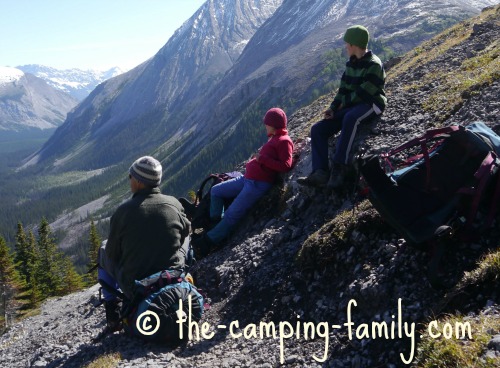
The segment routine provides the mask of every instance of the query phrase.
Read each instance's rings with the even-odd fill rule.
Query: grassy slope
[[[438,320],[440,325],[468,322],[475,333],[472,339],[447,339],[443,336],[436,338],[424,335],[419,347],[415,366],[428,368],[433,367],[500,367],[500,358],[481,358],[491,337],[500,331],[500,315],[467,314],[471,311],[460,310],[461,301],[473,299],[485,288],[498,288],[500,284],[500,250],[496,250],[479,261],[475,269],[464,274],[460,282],[446,294],[438,310],[457,310],[452,314],[443,314]],[[500,40],[496,39],[490,45],[473,57],[463,62],[458,69],[446,70],[428,74],[406,89],[417,89],[439,80],[438,88],[429,93],[423,105],[424,109],[432,113],[439,124],[455,113],[466,99],[475,94],[480,93],[481,89],[500,79],[500,68],[499,47]],[[355,231],[363,233],[367,224],[374,230],[382,225],[381,219],[369,203],[365,202],[360,205],[358,213],[363,213],[363,218],[357,217],[350,211],[342,212],[334,219],[326,223],[306,240],[298,255],[298,259],[302,266],[326,264],[335,260],[329,258],[342,243],[349,239]],[[471,36],[471,24],[479,25],[489,21],[498,24],[500,5],[484,12],[478,17],[461,23],[449,29],[406,54],[399,63],[389,72],[388,79],[393,81],[417,65],[429,63],[439,55],[458,45]],[[425,325],[423,330],[427,330],[429,326]],[[500,239],[490,239],[498,242]]]

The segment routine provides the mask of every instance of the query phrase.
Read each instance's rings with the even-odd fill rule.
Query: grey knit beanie
[[[160,162],[154,158],[150,156],[143,156],[135,161],[130,167],[129,172],[135,179],[151,187],[158,187],[161,181],[162,171],[162,167]]]

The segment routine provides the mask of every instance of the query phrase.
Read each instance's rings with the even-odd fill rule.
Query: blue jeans
[[[238,221],[244,217],[247,212],[255,203],[259,199],[272,187],[272,183],[247,179],[243,176],[220,183],[211,188],[210,218],[219,218],[223,215],[223,220],[215,227],[207,233],[210,239],[217,243],[227,236],[230,230]],[[228,208],[224,210],[224,199],[235,198]]]
[[[110,274],[116,270],[114,264],[106,255],[105,251],[106,243],[104,240],[98,252],[99,265],[98,269],[98,281],[103,281],[113,289],[119,291],[119,286],[115,278]],[[116,295],[107,290],[104,288],[102,289],[104,300],[107,301],[111,301],[116,299]]]
[[[367,122],[376,116],[376,114],[371,106],[366,104],[360,104],[352,107],[342,109],[334,113],[333,119],[323,120],[313,125],[311,129],[312,167],[313,171],[320,169],[328,170],[328,139],[335,134],[341,131],[341,133],[336,144],[336,149],[333,161],[340,164],[348,164],[349,156],[351,152],[353,142],[359,125]]]

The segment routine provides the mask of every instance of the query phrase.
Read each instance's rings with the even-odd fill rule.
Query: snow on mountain
[[[24,73],[20,70],[15,68],[9,67],[4,67],[0,66],[0,84],[4,84],[11,83],[17,81],[23,77]]]
[[[48,85],[44,80],[29,73],[25,73],[17,68],[5,67],[0,67],[0,132],[22,132],[33,129],[38,130],[54,129],[63,123],[67,114],[78,102],[75,98]]]
[[[124,71],[117,67],[104,71],[100,70],[84,70],[76,68],[63,70],[36,64],[30,64],[16,67],[26,73],[30,73],[45,80],[48,84],[60,90],[69,94],[80,101],[86,98],[95,87],[106,80],[123,73]]]

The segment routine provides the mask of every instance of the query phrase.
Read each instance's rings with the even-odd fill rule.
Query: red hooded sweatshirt
[[[291,171],[293,158],[292,157],[294,146],[286,130],[281,129],[271,136],[267,143],[262,146],[259,152],[259,159],[253,158],[246,164],[245,178],[252,180],[274,183],[279,173]]]

